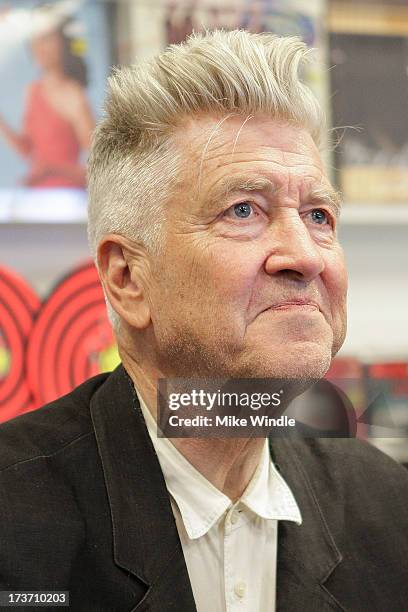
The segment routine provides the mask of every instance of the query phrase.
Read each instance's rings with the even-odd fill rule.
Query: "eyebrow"
[[[320,203],[329,207],[332,209],[336,217],[339,217],[340,215],[342,204],[342,198],[340,192],[331,187],[325,188],[327,187],[319,186],[312,189],[309,194],[309,198],[311,202]]]
[[[254,192],[252,191],[262,192],[272,197],[279,191],[279,186],[265,176],[259,176],[250,178],[238,175],[239,176],[230,177],[221,182],[209,195],[209,206],[212,208],[219,204],[220,201],[240,192]],[[314,203],[327,206],[332,209],[337,218],[340,214],[342,200],[340,193],[331,187],[317,186],[311,189],[308,199]]]

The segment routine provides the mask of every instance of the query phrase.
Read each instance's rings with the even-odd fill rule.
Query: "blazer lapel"
[[[304,441],[295,442],[289,439],[270,438],[270,446],[272,458],[293,492],[302,514],[303,521],[300,526],[284,520],[279,523],[278,542],[277,603],[277,612],[292,612],[299,609],[308,612],[345,611],[344,607],[326,588],[325,583],[342,560],[342,556],[336,545],[326,522],[306,473],[298,454]]]
[[[163,475],[146,427],[134,387],[121,364],[109,377],[94,396],[91,403],[91,413],[104,472],[112,519],[114,558],[116,564],[136,577],[146,585],[147,591],[143,599],[132,610],[151,612],[172,611],[195,612],[196,608],[182,550]]]

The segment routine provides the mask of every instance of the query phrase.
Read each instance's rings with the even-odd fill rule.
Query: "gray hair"
[[[205,113],[222,117],[230,113],[244,116],[262,114],[306,128],[319,146],[324,127],[324,119],[320,106],[311,91],[299,78],[299,73],[308,58],[310,51],[298,37],[280,37],[269,33],[253,34],[243,30],[216,31],[192,34],[185,43],[171,46],[152,59],[132,66],[116,69],[110,78],[104,117],[95,130],[88,165],[89,202],[88,215],[88,235],[91,252],[95,260],[99,241],[108,233],[117,233],[139,242],[150,252],[158,254],[166,204],[175,192],[182,173],[182,152],[176,148],[172,136],[185,118]],[[117,324],[117,318],[108,307],[112,323]]]

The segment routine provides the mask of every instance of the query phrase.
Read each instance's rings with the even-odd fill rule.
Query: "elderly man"
[[[3,591],[69,591],[71,610],[88,612],[141,611],[161,612],[224,611],[266,612],[403,611],[408,606],[407,531],[408,476],[403,468],[367,444],[351,439],[326,440],[244,437],[165,439],[156,435],[156,395],[158,379],[183,377],[280,378],[304,383],[323,376],[344,338],[346,326],[346,270],[336,233],[339,202],[322,165],[319,150],[323,121],[318,104],[297,75],[307,51],[298,39],[219,31],[191,37],[186,44],[172,47],[149,62],[118,71],[111,79],[105,117],[96,130],[89,165],[89,235],[116,334],[122,363],[112,374],[97,376],[50,405],[1,427],[0,516],[0,584]]]

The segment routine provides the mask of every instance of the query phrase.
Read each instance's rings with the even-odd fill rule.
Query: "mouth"
[[[269,311],[287,311],[287,310],[291,311],[300,312],[304,311],[308,312],[313,311],[321,311],[318,303],[312,300],[304,299],[292,299],[290,300],[286,300],[273,305],[264,310]]]

